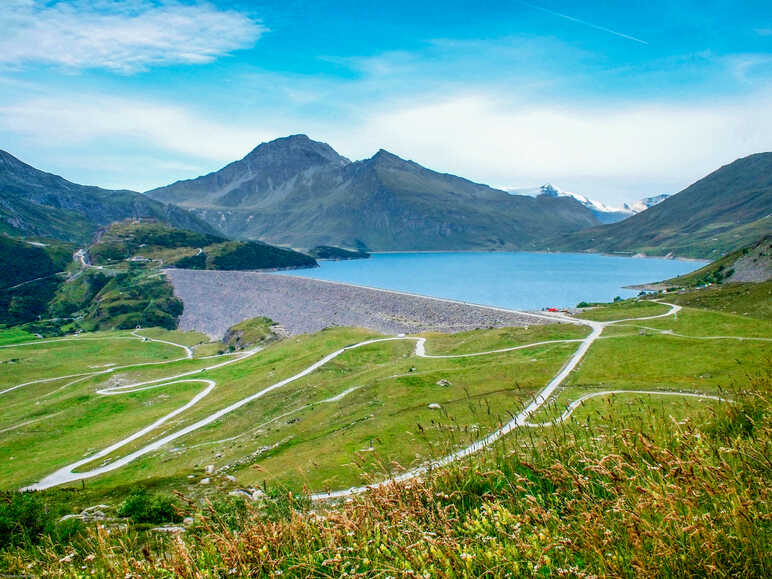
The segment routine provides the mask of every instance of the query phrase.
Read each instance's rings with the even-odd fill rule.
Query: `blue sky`
[[[36,166],[78,182],[142,190],[212,171],[242,156],[262,141],[298,132],[326,142],[351,159],[369,157],[382,147],[429,167],[500,187],[527,187],[547,182],[614,204],[664,192],[675,192],[721,165],[748,154],[772,148],[772,5],[768,2],[648,2],[474,1],[364,3],[360,1],[204,2],[154,0],[63,0],[59,1],[5,0],[0,19],[0,147]]]

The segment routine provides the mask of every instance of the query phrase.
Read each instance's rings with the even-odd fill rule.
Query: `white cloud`
[[[660,192],[675,192],[725,163],[751,153],[772,150],[772,117],[765,112],[772,109],[772,91],[709,102],[646,102],[599,106],[581,105],[566,99],[562,104],[516,104],[490,91],[387,104],[382,103],[363,109],[352,106],[348,120],[276,115],[256,107],[249,120],[216,119],[197,110],[165,103],[95,95],[65,95],[35,98],[0,108],[0,132],[20,136],[35,147],[60,151],[54,157],[81,151],[85,160],[104,151],[128,151],[126,166],[136,154],[158,157],[152,177],[141,166],[120,185],[141,189],[208,172],[241,157],[260,142],[300,131],[327,142],[352,160],[370,156],[381,147],[433,169],[448,172],[496,186],[528,186],[550,181],[565,189],[576,191],[613,205]],[[163,168],[159,161],[173,161],[176,165]]]
[[[94,95],[69,95],[33,98],[14,105],[0,107],[0,128],[32,139],[40,144],[61,146],[74,145],[84,146],[100,140],[110,140],[118,150],[130,140],[132,145],[183,154],[198,159],[229,161],[240,151],[242,155],[258,142],[272,134],[264,130],[208,121],[200,114],[182,107],[168,104],[124,98]]]
[[[144,70],[155,65],[206,63],[238,49],[251,46],[265,30],[260,23],[239,12],[219,9],[208,3],[184,3],[173,0],[130,0],[122,2],[77,0],[48,2],[32,0],[7,0],[0,14],[0,64],[19,66],[29,63],[42,63],[72,69],[102,68],[126,74]]]
[[[738,157],[772,148],[772,94],[762,93],[742,98],[696,103],[629,103],[624,105],[588,106],[567,102],[561,105],[511,105],[491,94],[453,95],[439,102],[428,102],[381,110],[371,116],[352,138],[340,132],[340,147],[345,144],[360,151],[373,150],[381,146],[435,169],[502,186],[537,184],[549,180],[596,195],[609,202],[625,201],[654,186],[683,186]]]

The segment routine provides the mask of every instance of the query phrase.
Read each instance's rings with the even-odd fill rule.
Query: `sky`
[[[752,153],[772,150],[772,3],[765,1],[506,1],[472,0],[364,2],[357,0],[208,1],[162,0],[3,0],[0,24],[0,147],[31,165],[81,183],[142,191],[213,171],[243,156],[260,143],[297,132],[325,142],[350,159],[368,158],[381,148],[430,168],[503,188],[525,188],[547,183],[614,205],[656,194],[676,192],[724,164]]]

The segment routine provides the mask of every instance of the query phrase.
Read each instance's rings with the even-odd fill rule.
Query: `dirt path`
[[[622,390],[590,393],[581,397],[570,404],[559,418],[549,423],[531,424],[528,420],[550,397],[578,365],[606,327],[617,323],[662,318],[677,314],[682,309],[679,305],[665,304],[671,308],[666,313],[645,317],[601,322],[572,318],[560,315],[550,317],[558,321],[584,325],[592,329],[585,339],[543,341],[506,348],[472,353],[449,355],[431,355],[426,353],[426,338],[412,336],[399,336],[367,340],[332,352],[295,375],[280,381],[215,412],[196,422],[156,440],[113,462],[82,472],[74,472],[79,468],[108,455],[151,432],[169,420],[195,405],[216,387],[216,381],[191,377],[205,370],[212,370],[231,364],[237,363],[258,353],[260,347],[204,369],[190,371],[159,379],[97,390],[100,395],[117,395],[186,382],[200,382],[206,387],[186,404],[127,437],[90,456],[62,468],[22,490],[40,490],[79,480],[90,478],[115,470],[177,439],[195,431],[276,390],[307,376],[347,351],[376,343],[407,340],[415,342],[415,356],[426,358],[457,358],[498,354],[547,344],[564,343],[579,343],[577,350],[546,386],[536,395],[531,403],[510,421],[484,438],[445,457],[373,485],[354,487],[333,492],[311,494],[312,500],[343,498],[364,492],[370,488],[422,476],[431,469],[443,466],[482,450],[517,428],[553,425],[565,420],[587,399],[597,396],[626,393]],[[715,396],[681,392],[633,391],[638,394],[684,396],[708,399],[720,399]],[[153,340],[184,348],[188,359],[192,357],[192,351],[184,346],[161,340]],[[111,368],[90,375],[105,374],[118,368]],[[59,377],[45,380],[49,381],[65,378]]]

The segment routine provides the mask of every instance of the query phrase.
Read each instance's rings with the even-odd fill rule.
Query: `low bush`
[[[141,488],[132,492],[127,499],[123,502],[118,511],[118,516],[129,518],[136,523],[160,524],[180,521],[181,517],[178,511],[176,500],[169,496],[158,494],[154,495]]]

